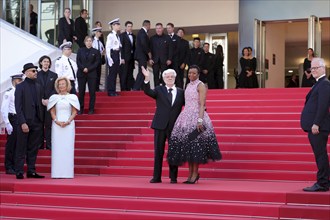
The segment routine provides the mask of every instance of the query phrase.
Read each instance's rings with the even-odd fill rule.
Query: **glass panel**
[[[263,22],[259,20],[255,19],[254,36],[254,46],[255,56],[257,60],[257,68],[256,72],[258,79],[260,89],[265,87],[265,80],[267,76],[267,74],[265,71],[265,27],[264,22]]]
[[[27,4],[24,4],[23,0],[5,0],[5,20],[10,23],[24,30],[25,28],[25,5]]]
[[[212,47],[211,49],[213,54],[216,54],[216,49],[218,45],[221,45],[223,49],[224,57],[223,66],[224,64],[223,71],[224,89],[227,89],[228,87],[227,73],[228,71],[228,51],[227,42],[228,42],[226,33],[222,33],[224,34],[212,34],[211,36],[211,40],[210,45],[211,43]]]

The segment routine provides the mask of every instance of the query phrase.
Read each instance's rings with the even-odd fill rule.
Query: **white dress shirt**
[[[113,31],[109,33],[107,37],[106,48],[106,52],[109,66],[111,67],[113,64],[114,63],[111,57],[111,50],[118,51],[119,51],[119,57],[121,57],[120,50],[121,46],[122,47],[118,34],[113,29]]]
[[[100,50],[98,51],[102,54],[104,50],[105,49],[103,44],[98,38],[94,37],[92,47],[98,50]]]
[[[177,95],[177,88],[174,86],[170,88],[174,89],[172,91],[172,101],[171,105],[173,106],[174,103]],[[170,87],[166,86],[167,92],[169,92]]]
[[[76,76],[78,68],[76,62],[70,58],[69,58],[64,55],[63,55],[58,59],[56,60],[55,65],[55,71],[58,75],[58,77],[65,77],[72,81],[76,80]],[[68,60],[70,59],[71,65],[70,64]],[[72,64],[72,69],[71,67]],[[74,74],[73,72],[74,70]]]

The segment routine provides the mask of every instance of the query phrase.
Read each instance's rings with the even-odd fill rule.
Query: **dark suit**
[[[74,22],[71,18],[70,20],[70,24],[69,25],[65,17],[63,17],[59,19],[58,28],[58,46],[60,46],[63,42],[65,38],[68,42],[69,41],[73,42],[73,36],[75,36],[74,27]]]
[[[18,124],[17,125],[17,141],[15,157],[15,168],[16,174],[23,174],[25,170],[23,170],[25,159],[26,161],[28,170],[28,173],[35,173],[35,166],[40,140],[42,136],[42,121],[44,117],[44,113],[41,102],[42,96],[42,90],[40,85],[34,80],[27,78],[24,81],[16,86],[15,97],[15,107],[17,115]],[[21,125],[25,123],[29,126],[29,133],[24,133],[21,127]]]
[[[136,43],[136,48],[134,56],[135,60],[137,60],[138,61],[139,69],[134,86],[133,90],[140,90],[142,86],[144,79],[144,77],[141,68],[143,65],[146,69],[147,67],[147,63],[149,59],[148,53],[150,53],[150,40],[147,33],[146,32],[142,27],[137,34]]]
[[[208,88],[211,89],[216,89],[216,84],[214,71],[215,67],[215,58],[216,58],[214,54],[208,52],[204,54],[204,65],[203,63],[204,68],[209,72],[207,74],[201,73],[199,79],[203,82],[208,84]]]
[[[119,35],[122,46],[121,49],[121,58],[125,60],[125,64],[121,65],[120,72],[120,76],[121,74],[123,79],[121,82],[121,90],[124,91],[129,91],[134,88],[133,87],[135,82],[133,75],[134,65],[134,59],[135,45],[136,39],[135,35],[131,34],[133,41],[132,43],[127,32],[126,31]]]
[[[308,132],[308,137],[313,150],[316,162],[318,168],[317,177],[317,183],[321,186],[327,186],[329,179],[329,160],[327,152],[327,143],[330,130],[330,83],[328,79],[324,76],[315,84],[306,97],[305,105],[302,112],[301,117],[301,126],[304,131]],[[313,124],[318,125],[319,127],[319,134],[314,135],[311,130]]]
[[[85,47],[84,40],[87,35],[88,35],[88,31],[87,24],[85,20],[85,19],[80,16],[75,20],[75,31],[77,39],[77,43],[79,46],[80,47]]]
[[[182,38],[180,38],[178,45],[178,64],[179,66],[176,79],[176,86],[182,88],[183,88],[184,82],[184,69],[179,68],[182,64],[186,64],[185,65],[189,63],[190,56],[190,52],[189,43],[188,41]]]
[[[152,59],[154,62],[153,67],[152,65],[153,71],[154,81],[154,85],[157,86],[161,83],[163,83],[162,79],[161,74],[164,70],[168,69],[168,67],[166,63],[167,59],[172,61],[173,55],[172,41],[170,37],[167,35],[161,34],[163,35],[156,35],[158,34],[154,35],[150,38],[150,50],[151,48]]]
[[[178,35],[174,34],[173,34],[172,38],[169,34],[168,36],[171,40],[172,54],[172,62],[170,66],[169,66],[170,68],[175,70],[178,75],[179,69],[179,44],[181,39]]]
[[[51,95],[58,93],[56,92],[54,84],[56,79],[58,78],[57,74],[49,70],[46,73],[42,70],[38,72],[37,79],[37,83],[40,84],[43,92],[43,95],[42,99],[49,99]],[[43,122],[44,132],[43,136],[42,141],[40,144],[41,147],[43,147],[44,141],[43,142],[44,138],[46,141],[46,145],[49,149],[51,146],[51,127],[52,121],[51,116],[49,111],[47,111],[47,107],[46,106],[42,106],[42,108],[44,112],[44,117]]]
[[[204,64],[205,66],[205,60],[204,62],[205,56],[205,54],[202,48],[191,48],[190,51],[189,66],[193,65],[197,65],[200,69],[201,71],[205,69]],[[186,86],[189,82],[189,78],[187,76]],[[201,76],[204,73],[200,73]]]
[[[101,61],[101,57],[100,53],[97,49],[93,48],[87,49],[89,48],[83,47],[78,50],[77,55],[77,63],[78,69],[77,73],[78,83],[79,97],[80,107],[80,111],[83,112],[84,108],[84,99],[86,87],[86,83],[88,83],[89,92],[90,98],[89,107],[89,111],[94,110],[95,101],[96,99],[95,93],[97,80],[97,69]],[[89,72],[85,73],[84,74],[83,70],[87,67],[88,71]]]
[[[158,86],[153,90],[150,89],[150,83],[146,83],[143,88],[145,94],[156,100],[156,111],[152,123],[151,128],[153,128],[155,133],[154,138],[154,169],[153,178],[156,180],[161,180],[162,170],[162,166],[165,144],[167,138],[168,140],[173,129],[175,122],[181,111],[184,104],[184,92],[181,88],[177,88],[177,95],[172,106],[168,98],[168,92],[166,86]],[[177,180],[178,171],[178,167],[170,165],[170,172],[169,177],[173,180]]]

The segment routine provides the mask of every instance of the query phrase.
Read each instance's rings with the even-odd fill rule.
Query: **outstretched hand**
[[[147,69],[143,66],[142,65],[141,69],[146,81],[149,81],[149,78],[150,74],[148,69]]]

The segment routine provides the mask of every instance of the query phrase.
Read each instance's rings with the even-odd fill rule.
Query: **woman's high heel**
[[[192,180],[188,181],[187,185],[188,184],[195,184],[197,181],[198,183],[198,181],[200,177],[200,175],[198,174],[194,181],[190,181]]]

